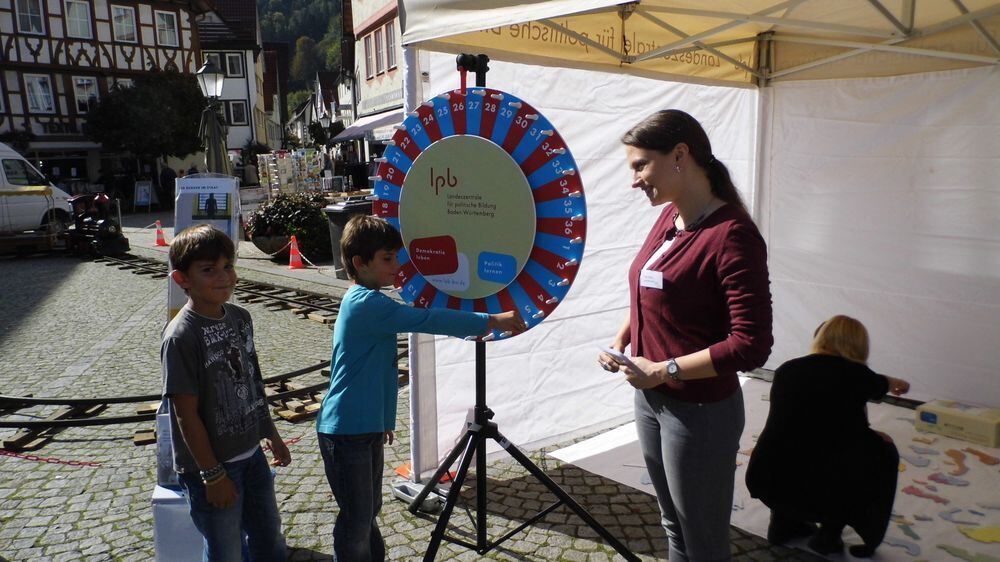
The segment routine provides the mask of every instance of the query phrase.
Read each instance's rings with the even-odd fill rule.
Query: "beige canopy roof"
[[[404,44],[438,51],[484,53],[496,58],[540,64],[621,71],[671,79],[735,85],[763,85],[771,81],[893,75],[1000,64],[1000,0],[646,0],[630,2],[604,0],[399,0]]]

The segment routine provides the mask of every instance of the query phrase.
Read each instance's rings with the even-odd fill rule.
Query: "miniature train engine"
[[[105,192],[94,194],[80,194],[68,199],[73,209],[73,225],[67,232],[67,248],[70,253],[82,255],[103,256],[117,256],[128,252],[130,248],[129,241],[122,233],[117,213],[112,213],[112,202]]]

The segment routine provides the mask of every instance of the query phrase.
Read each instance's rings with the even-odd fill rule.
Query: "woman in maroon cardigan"
[[[629,270],[630,312],[611,346],[620,352],[630,345],[635,369],[618,363],[608,354],[599,355],[601,366],[610,371],[623,370],[629,383],[637,389],[635,396],[636,425],[649,476],[656,491],[672,562],[729,560],[729,528],[737,450],[744,423],[744,408],[737,373],[762,366],[770,352],[772,318],[765,243],[747,212],[725,166],[713,155],[706,133],[694,118],[679,110],[658,111],[628,131],[622,139],[633,178],[632,187],[643,191],[653,206],[665,205]]]

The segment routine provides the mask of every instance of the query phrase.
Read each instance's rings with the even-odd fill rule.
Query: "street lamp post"
[[[225,75],[214,63],[211,59],[207,58],[204,64],[196,73],[202,93],[208,98],[209,102],[202,114],[202,120],[200,128],[200,135],[205,146],[206,166],[208,172],[232,175],[232,169],[229,161],[226,140],[227,136],[225,124],[221,120],[217,109],[224,85]]]
[[[221,72],[211,59],[206,59],[204,65],[198,70],[196,74],[202,93],[211,101],[217,101],[221,95],[225,77],[224,73]]]

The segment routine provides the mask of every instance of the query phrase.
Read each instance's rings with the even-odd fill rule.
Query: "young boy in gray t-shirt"
[[[163,332],[161,358],[164,382],[163,398],[169,400],[174,462],[181,485],[187,493],[193,522],[204,538],[206,560],[240,559],[244,533],[251,560],[286,560],[271,471],[259,442],[266,439],[274,455],[274,464],[287,466],[291,457],[269,414],[253,337],[253,326],[249,312],[228,302],[236,283],[234,243],[223,232],[207,224],[189,227],[174,238],[169,251],[173,279],[186,291],[188,301]]]

